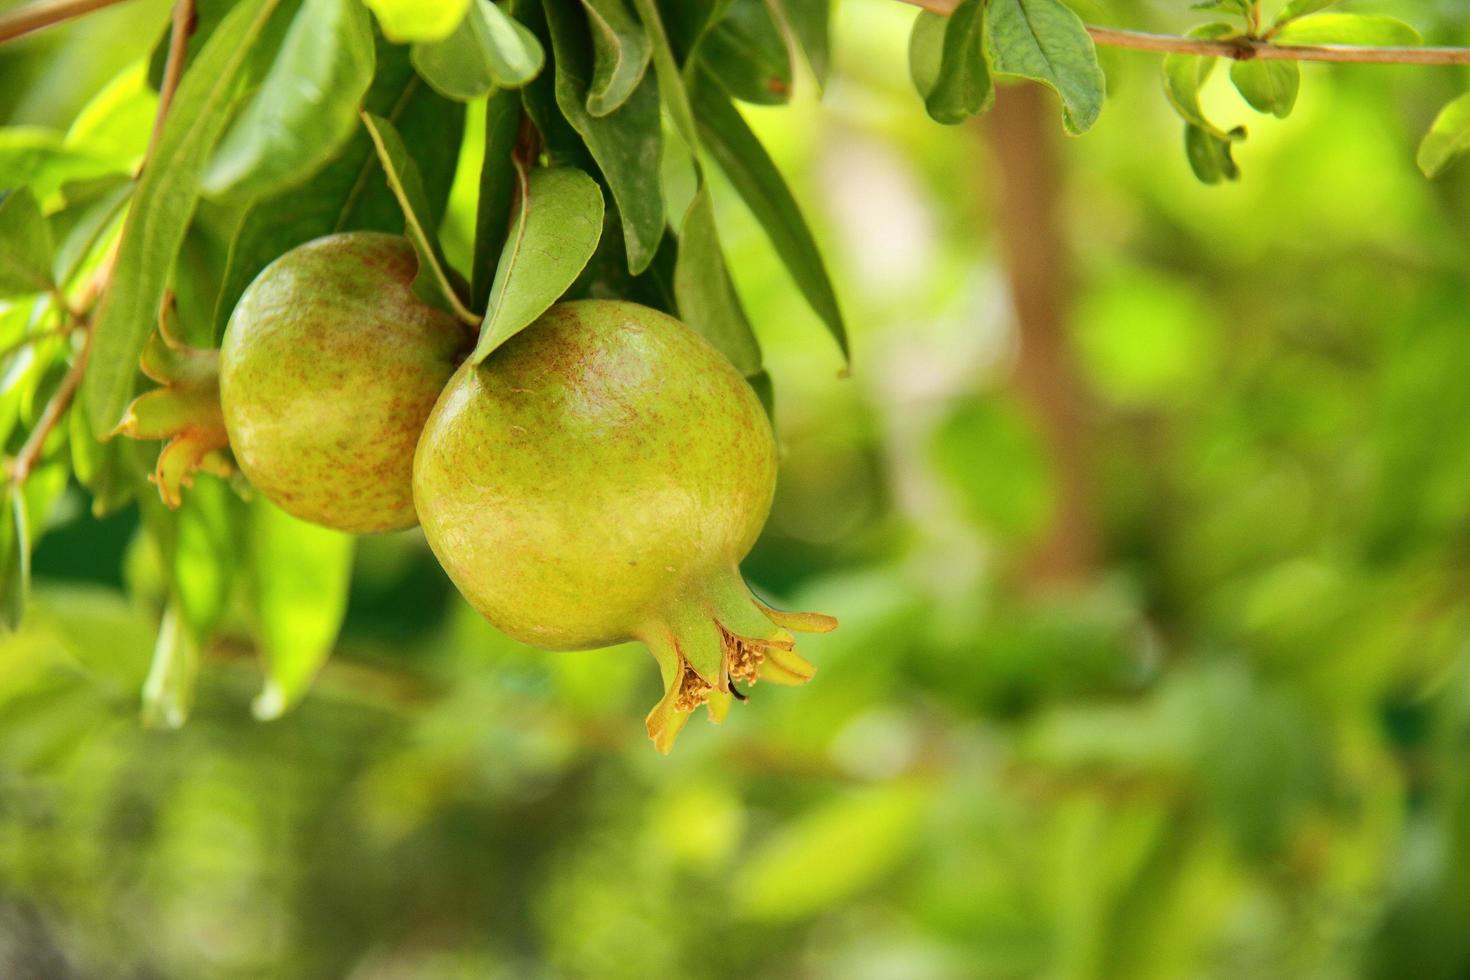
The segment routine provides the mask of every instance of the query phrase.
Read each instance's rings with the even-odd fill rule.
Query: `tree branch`
[[[1418,65],[1470,65],[1470,48],[1454,47],[1301,46],[1281,45],[1262,40],[1244,38],[1223,40],[1212,40],[1088,25],[1087,30],[1097,45],[1134,50],[1219,57],[1237,60],[1300,61],[1305,62]],[[899,0],[904,3],[947,16],[958,6],[959,0]]]
[[[0,15],[0,42],[4,42],[120,2],[122,0],[38,0],[38,1]]]

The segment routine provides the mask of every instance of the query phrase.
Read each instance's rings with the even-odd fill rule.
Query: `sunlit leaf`
[[[390,40],[398,43],[438,41],[448,36],[460,23],[469,7],[471,0],[362,0],[376,15],[383,32]]]
[[[470,362],[476,364],[543,313],[572,285],[595,250],[602,231],[604,203],[601,188],[589,176],[572,168],[536,168],[522,187],[511,226],[495,275],[486,316]]]
[[[1283,25],[1273,36],[1273,43],[1294,46],[1333,45],[1400,46],[1417,46],[1423,43],[1417,29],[1395,18],[1381,15],[1339,13],[1324,13],[1300,17]]]
[[[93,353],[82,390],[94,429],[110,432],[133,394],[139,355],[155,324],[166,283],[197,202],[199,181],[210,151],[228,119],[227,108],[245,58],[279,0],[245,0],[231,11],[183,78],[149,166],[145,169],[124,227],[111,281],[93,317]]]
[[[193,705],[199,658],[197,642],[190,633],[176,604],[170,602],[159,625],[151,664],[141,692],[141,720],[144,727],[172,730],[180,729],[187,720]]]
[[[352,133],[357,124],[356,109],[372,79],[375,65],[371,20],[358,0],[305,0],[290,27],[270,72],[218,144],[202,179],[204,194],[243,202],[304,178],[329,160]]]
[[[266,683],[251,708],[262,721],[277,718],[301,699],[334,646],[346,609],[353,553],[352,536],[295,519],[259,495],[250,506],[249,558],[253,584],[254,627],[262,654]]]
[[[545,55],[540,42],[526,27],[488,0],[472,0],[468,11],[456,30],[439,42],[415,44],[411,57],[415,67],[426,81],[447,97],[465,101],[485,95],[494,88],[518,88],[533,79],[544,66]]]
[[[1418,165],[1425,175],[1432,178],[1438,175],[1453,161],[1470,148],[1470,95],[1465,95],[1451,102],[1441,110],[1420,145],[1418,153]]]

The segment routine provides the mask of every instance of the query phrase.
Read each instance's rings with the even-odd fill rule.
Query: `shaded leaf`
[[[52,269],[52,247],[50,231],[36,198],[28,186],[0,192],[0,298],[4,298],[45,292],[53,288]]]
[[[106,432],[112,430],[132,395],[139,356],[155,322],[167,280],[197,202],[199,181],[209,152],[222,131],[241,66],[278,0],[245,0],[232,10],[182,79],[150,164],[145,169],[124,227],[110,284],[93,319],[92,355],[83,388],[84,401],[95,431]]]
[[[402,208],[406,234],[413,243],[419,260],[419,269],[412,286],[415,294],[430,305],[452,312],[466,323],[477,324],[480,320],[463,305],[438,242],[422,178],[401,137],[391,123],[383,117],[364,112],[362,117],[378,151],[378,158],[389,185]]]
[[[804,53],[819,88],[825,88],[830,69],[831,0],[767,0],[780,27],[788,34],[793,45]]]
[[[989,0],[985,9],[985,40],[993,72],[1031,79],[1051,87],[1062,99],[1066,128],[1075,135],[1086,131],[1095,123],[1101,111],[1105,95],[1105,82],[1091,37],[1077,14],[1058,0]]]
[[[346,609],[353,553],[352,536],[298,520],[276,507],[260,495],[251,504],[249,544],[253,589],[254,631],[262,652],[265,682],[251,709],[260,720],[275,719],[299,702],[334,646]]]
[[[533,322],[572,285],[596,249],[602,230],[604,204],[601,188],[586,174],[571,168],[538,168],[531,172],[520,193],[510,235],[502,252],[490,295],[488,310],[470,362],[477,364],[509,338]]]
[[[486,308],[496,267],[510,229],[517,175],[513,157],[519,132],[522,104],[520,96],[512,90],[501,90],[492,94],[486,103],[485,145],[479,181],[472,271],[471,308],[482,313]]]
[[[585,143],[612,192],[623,221],[629,268],[636,275],[649,265],[664,233],[665,217],[661,180],[662,135],[656,82],[646,76],[619,110],[601,118],[592,115],[586,108],[591,58],[587,23],[569,6],[550,4],[545,8],[555,54],[555,93],[557,105]]]
[[[1250,60],[1232,62],[1230,72],[1232,82],[1241,95],[1255,110],[1284,119],[1289,116],[1294,107],[1300,87],[1300,69],[1295,61],[1275,61]]]
[[[240,551],[240,501],[224,480],[206,475],[197,478],[178,511],[172,577],[178,612],[192,639],[202,644],[221,620],[230,598]]]
[[[1186,153],[1193,172],[1200,181],[1207,184],[1215,184],[1225,180],[1237,180],[1240,172],[1233,159],[1231,139],[1220,139],[1213,133],[1192,124],[1186,124]]]
[[[788,186],[756,136],[750,130],[737,109],[723,93],[709,83],[694,86],[696,114],[703,143],[767,233],[805,299],[825,324],[844,354],[848,355],[846,331],[837,299],[818,247]]]
[[[725,14],[705,35],[699,53],[699,60],[731,95],[744,101],[760,104],[780,104],[789,101],[793,78],[790,49],[764,0],[732,0]]]
[[[334,155],[355,129],[357,107],[372,80],[375,66],[374,44],[370,18],[358,0],[304,0],[264,81],[220,141],[203,176],[203,192],[208,195],[243,202],[299,180],[318,169]]]
[[[587,99],[587,111],[595,116],[605,116],[624,104],[644,78],[652,53],[652,44],[647,30],[629,10],[624,0],[582,0],[593,30],[594,68]]]
[[[926,112],[936,121],[946,125],[958,124],[989,108],[994,98],[994,89],[984,51],[984,4],[979,0],[965,0],[947,19],[925,11],[916,19],[909,45],[910,71],[916,87],[925,100]]]
[[[700,185],[683,220],[674,275],[674,290],[682,319],[723,353],[741,373],[749,377],[760,373],[762,360],[759,346],[733,286],[718,239],[712,203],[707,186]]]

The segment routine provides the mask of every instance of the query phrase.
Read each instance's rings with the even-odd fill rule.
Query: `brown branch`
[[[4,42],[121,2],[121,0],[38,0],[38,1],[0,15],[0,42]]]
[[[159,91],[159,102],[148,146],[139,169],[139,174],[152,157],[161,135],[164,123],[181,78],[189,40],[197,24],[194,0],[176,0],[173,9],[168,52],[164,72]]]
[[[1187,54],[1245,60],[1293,61],[1337,63],[1420,65],[1470,65],[1470,48],[1456,47],[1326,46],[1296,46],[1275,44],[1264,40],[1245,38],[1212,40],[1088,25],[1087,30],[1097,45],[1150,52]],[[948,15],[958,6],[959,0],[899,0],[940,15]]]

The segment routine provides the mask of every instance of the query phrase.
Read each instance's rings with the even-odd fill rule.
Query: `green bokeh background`
[[[670,758],[653,753],[640,721],[660,693],[654,662],[639,648],[551,655],[517,646],[477,618],[453,591],[416,532],[363,540],[341,644],[304,705],[269,725],[249,716],[260,678],[249,643],[229,632],[205,656],[192,720],[178,733],[143,730],[137,708],[158,617],[133,539],[136,510],[95,522],[79,489],[65,497],[34,560],[37,583],[28,625],[0,643],[0,976],[13,977],[521,978],[1470,977],[1470,165],[1430,184],[1414,170],[1414,141],[1466,78],[1446,69],[1307,67],[1298,113],[1285,123],[1254,115],[1216,78],[1206,97],[1215,118],[1249,124],[1241,184],[1205,189],[1192,179],[1152,56],[1105,51],[1111,99],[1094,133],[1064,140],[1061,215],[1072,268],[1055,272],[1087,398],[1088,494],[1101,561],[1084,582],[1038,582],[1028,562],[1054,515],[1061,462],[1013,384],[1017,340],[994,217],[1001,184],[981,129],[931,124],[906,79],[910,9],[888,0],[842,0],[835,23],[835,74],[820,103],[808,80],[790,108],[749,111],[818,230],[853,332],[851,377],[738,200],[717,184],[722,234],[776,385],[783,466],[772,520],[745,571],[766,596],[840,617],[838,632],[801,641],[819,674],[805,689],[758,687],[723,727],[692,723]],[[0,121],[63,131],[106,80],[145,59],[167,10],[146,0],[0,51]],[[1381,1],[1352,8],[1404,15],[1436,43],[1470,43],[1464,4]],[[1185,3],[1109,4],[1107,21],[1168,30],[1190,26]],[[124,98],[102,121],[124,146],[146,136],[150,107]],[[443,234],[451,255],[465,255],[473,201],[457,193]]]

